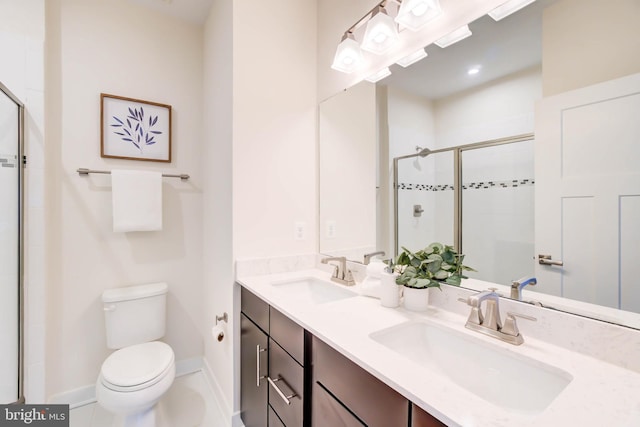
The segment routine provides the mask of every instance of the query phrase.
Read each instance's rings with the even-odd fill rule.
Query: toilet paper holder
[[[217,325],[219,321],[223,321],[226,323],[228,323],[228,315],[225,311],[221,316],[216,315],[216,325]]]
[[[216,315],[216,321],[214,326],[211,331],[213,336],[218,342],[222,342],[225,337],[226,327],[224,324],[225,323],[228,323],[228,315],[225,311],[221,316]],[[219,325],[219,322],[223,322],[223,324]]]

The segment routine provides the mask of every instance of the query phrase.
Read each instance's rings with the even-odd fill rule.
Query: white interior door
[[[537,291],[640,313],[640,287],[636,284],[640,273],[640,153],[640,73],[540,100],[536,108],[536,148],[535,161],[536,191],[535,238],[536,254],[551,255],[553,259],[563,261],[564,266],[542,266],[536,261]]]

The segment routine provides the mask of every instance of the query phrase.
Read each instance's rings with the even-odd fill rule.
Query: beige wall
[[[545,97],[635,73],[640,72],[640,2],[636,0],[563,0],[546,9],[543,16],[543,93]]]
[[[234,346],[239,347],[232,333],[235,323],[233,290],[232,207],[232,149],[233,93],[232,88],[233,74],[233,4],[231,0],[215,0],[206,23],[204,33],[204,63],[203,146],[201,165],[203,173],[203,264],[203,290],[202,301],[204,313],[205,360],[215,379],[214,391],[225,412],[230,415],[234,407],[233,366]],[[212,339],[209,330],[215,323],[215,316],[227,312],[229,316],[227,339],[220,343]]]
[[[317,247],[316,132],[316,0],[278,0],[269,2],[233,1],[233,239],[235,258],[246,258],[285,255],[315,252]],[[305,223],[306,237],[302,240],[294,240],[295,222]]]
[[[239,367],[233,356],[239,354],[239,325],[233,324],[240,307],[233,282],[233,259],[316,252],[317,241],[316,144],[316,53],[315,0],[279,0],[267,3],[248,0],[215,0],[204,31],[204,135],[203,164],[205,180],[203,229],[204,321],[206,329],[215,323],[215,314],[230,313],[229,338],[220,344],[205,339],[205,358],[216,380],[215,390],[226,412],[239,411],[239,375]],[[294,225],[298,221],[306,224],[306,239],[294,240]]]
[[[202,279],[202,199],[201,190],[202,28],[169,18],[124,0],[47,0],[47,121],[52,125],[47,130],[47,225],[47,362],[47,396],[93,384],[107,353],[100,297],[103,290],[119,286],[160,281],[169,283],[167,342],[175,349],[177,360],[202,355],[201,317]],[[99,158],[99,105],[101,92],[170,104],[173,108],[173,162],[166,164]],[[129,168],[188,173],[192,178],[187,182],[169,179],[163,180],[163,205],[164,227],[161,232],[114,233],[112,229],[110,177],[105,175],[80,176],[74,171],[80,167],[99,169]]]

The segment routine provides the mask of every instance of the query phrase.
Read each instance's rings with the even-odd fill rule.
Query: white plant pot
[[[404,307],[408,310],[415,311],[426,311],[428,307],[429,299],[429,288],[423,288],[419,289],[406,287],[403,287],[404,299],[403,303]]]

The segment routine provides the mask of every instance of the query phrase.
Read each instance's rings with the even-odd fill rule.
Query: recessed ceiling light
[[[471,75],[475,75],[479,73],[480,72],[480,68],[479,66],[475,66],[468,69],[467,74],[471,76]]]

